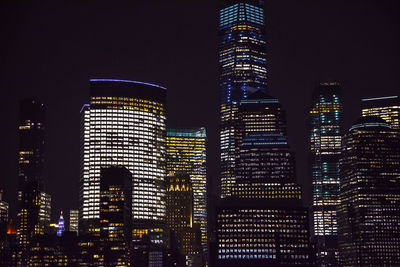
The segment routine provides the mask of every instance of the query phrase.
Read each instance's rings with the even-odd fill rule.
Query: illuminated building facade
[[[0,250],[1,250],[6,240],[6,236],[8,223],[8,214],[9,206],[7,202],[6,202],[2,199],[3,191],[2,189],[0,192]]]
[[[187,174],[179,173],[181,174],[169,175],[166,180],[166,206],[167,210],[166,214],[167,224],[170,230],[171,242],[176,242],[177,248],[186,256],[187,262],[186,266],[202,266],[201,261],[202,257],[199,255],[201,251],[200,232],[199,225],[194,223],[194,191],[190,180],[190,176]],[[193,262],[195,258],[199,262]]]
[[[48,230],[49,224],[50,226],[51,214],[51,195],[44,192],[40,192],[39,214],[39,227],[37,232],[36,230],[36,233],[41,234],[45,234]]]
[[[295,165],[294,155],[289,146],[286,137],[286,126],[284,113],[278,100],[261,91],[257,91],[241,101],[238,108],[237,133],[236,169],[235,173],[236,181],[232,187],[231,196],[221,201],[217,210],[217,247],[216,266],[242,266],[249,263],[253,266],[282,265],[312,265],[312,259],[310,251],[308,221],[308,210],[302,207],[301,196],[301,187],[296,184]]]
[[[370,98],[362,99],[361,106],[362,112],[362,116],[377,116],[383,119],[390,124],[393,129],[400,130],[400,96],[387,96],[383,97]]]
[[[157,85],[134,81],[103,79],[91,79],[90,84],[90,104],[83,107],[81,113],[81,159],[80,200],[80,231],[99,234],[100,201],[100,173],[101,168],[112,166],[124,166],[132,173],[132,218],[134,226],[132,231],[133,239],[139,238],[145,233],[152,236],[152,241],[156,243],[162,243],[163,228],[161,226],[165,219],[165,187],[166,125],[166,113],[165,108],[166,88]]]
[[[41,193],[43,185],[44,144],[45,120],[45,106],[36,99],[28,99],[22,101],[20,104],[19,125],[18,129],[19,137],[18,166],[18,208],[17,215],[18,219],[17,236],[19,246],[24,250],[29,246],[30,239],[36,234],[40,234],[39,218]]]
[[[131,213],[132,178],[131,174],[125,167],[110,167],[101,169],[100,188],[101,203],[100,206],[100,240],[103,256],[104,254],[104,264],[107,266],[115,266],[119,265],[124,266],[128,266],[129,262],[127,251],[129,244],[131,229],[132,211]]]
[[[220,115],[221,127],[220,131],[221,161],[221,198],[229,197],[231,193],[231,188],[235,181],[235,151],[237,147],[236,140],[236,130],[235,125],[237,121],[237,113],[239,101],[247,97],[251,93],[257,90],[266,90],[267,84],[266,53],[266,48],[264,14],[264,1],[238,0],[224,1],[219,10],[219,67],[220,77],[219,81],[220,93]]]
[[[396,266],[400,261],[400,224],[400,135],[398,131],[393,129],[382,119],[378,117],[370,117],[366,116],[357,120],[343,138],[342,149],[342,156],[340,162],[340,197],[341,201],[338,211],[339,257],[341,266]]]
[[[58,221],[57,236],[60,237],[62,236],[64,231],[65,231],[64,220],[62,210]]]
[[[207,187],[206,164],[206,132],[205,128],[184,128],[178,129],[167,128],[167,160],[166,162],[167,174],[175,174],[184,173],[188,174],[193,188],[194,200],[194,223],[199,224],[201,231],[201,237],[203,249],[207,256]]]
[[[317,266],[337,266],[338,253],[337,236],[337,208],[339,204],[339,162],[341,151],[342,123],[343,115],[342,109],[341,88],[339,83],[321,83],[314,91],[312,105],[309,111],[308,117],[308,121],[310,144],[309,152],[310,158],[310,173],[312,178],[313,190],[313,194],[311,208],[312,224],[311,228],[312,240],[316,245]]]
[[[70,210],[69,213],[69,231],[78,233],[79,227],[79,211],[77,210]]]
[[[304,266],[311,265],[308,226],[308,214],[307,210],[301,207],[301,202],[297,201],[279,200],[263,200],[235,199],[225,203],[223,208],[219,209],[217,218],[218,240],[218,251],[217,266],[244,266],[248,264],[255,266],[299,265]]]

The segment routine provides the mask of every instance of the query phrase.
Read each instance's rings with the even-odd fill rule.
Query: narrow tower
[[[19,137],[18,166],[18,174],[19,178],[18,185],[18,210],[17,215],[18,219],[17,236],[18,244],[22,250],[26,250],[29,245],[31,238],[36,234],[40,234],[39,219],[41,190],[43,189],[43,174],[44,152],[44,145],[45,141],[44,137],[45,129],[45,107],[41,102],[35,99],[25,99],[20,104],[19,125],[18,129]]]
[[[313,242],[316,244],[317,262],[318,266],[336,266],[338,257],[337,234],[337,208],[339,204],[339,160],[341,152],[342,122],[342,110],[341,87],[338,83],[331,83],[321,83],[314,91],[312,105],[308,117],[308,122],[310,146],[309,150],[310,162],[310,174],[312,178],[312,200],[311,207],[312,225],[311,230]]]

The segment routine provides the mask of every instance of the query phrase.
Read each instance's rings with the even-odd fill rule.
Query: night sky
[[[34,96],[42,100],[47,106],[46,154],[46,168],[45,175],[46,191],[52,195],[53,209],[53,218],[58,217],[60,209],[78,208],[80,107],[88,101],[88,79],[93,78],[115,78],[137,80],[159,84],[168,87],[167,99],[168,123],[172,126],[206,126],[208,134],[208,177],[212,195],[218,182],[218,133],[219,115],[217,53],[217,1],[147,1],[140,1],[14,1],[0,1],[0,88],[2,95],[0,109],[1,132],[0,175],[0,187],[5,189],[5,200],[10,202],[12,216],[16,216],[17,155],[18,141],[17,136],[18,104],[20,99]],[[297,1],[275,0],[266,2],[266,14],[268,49],[269,94],[279,98],[287,112],[288,119],[289,141],[296,154],[298,180],[304,187],[306,200],[309,200],[310,179],[307,174],[307,147],[306,114],[311,101],[311,93],[319,81],[340,81],[343,86],[345,121],[346,130],[359,115],[360,98],[367,97],[400,94],[400,15],[400,5],[395,1],[362,1],[302,0]]]

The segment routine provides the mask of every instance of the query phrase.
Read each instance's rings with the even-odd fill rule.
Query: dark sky
[[[0,110],[1,131],[0,176],[0,187],[5,188],[5,199],[10,202],[13,217],[16,209],[17,151],[17,129],[18,103],[21,98],[36,96],[47,105],[46,184],[53,201],[53,219],[64,209],[77,208],[79,169],[79,143],[80,107],[88,100],[88,79],[93,78],[122,78],[156,83],[168,87],[168,119],[171,126],[207,126],[209,141],[208,151],[209,169],[208,177],[211,184],[217,185],[218,100],[216,1],[117,1],[1,1],[0,7],[0,88],[2,95]],[[270,93],[280,99],[288,115],[289,140],[297,155],[298,181],[304,185],[305,195],[308,199],[310,183],[307,173],[307,135],[305,126],[307,109],[310,104],[312,91],[319,81],[334,80],[343,84],[346,129],[358,116],[360,99],[364,97],[400,94],[400,68],[400,21],[398,1],[361,1],[271,0],[266,2],[269,83]]]

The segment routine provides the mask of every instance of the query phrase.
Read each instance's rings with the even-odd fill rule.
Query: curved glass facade
[[[82,117],[81,134],[81,169],[80,212],[81,220],[95,220],[99,218],[100,212],[100,171],[102,167],[117,166],[124,166],[132,173],[132,218],[134,222],[145,225],[149,222],[162,222],[165,218],[165,188],[163,184],[166,173],[165,169],[166,137],[165,88],[159,86],[146,83],[122,80],[95,79],[90,81],[90,105],[85,105],[81,112]],[[96,226],[92,230],[97,231]]]

